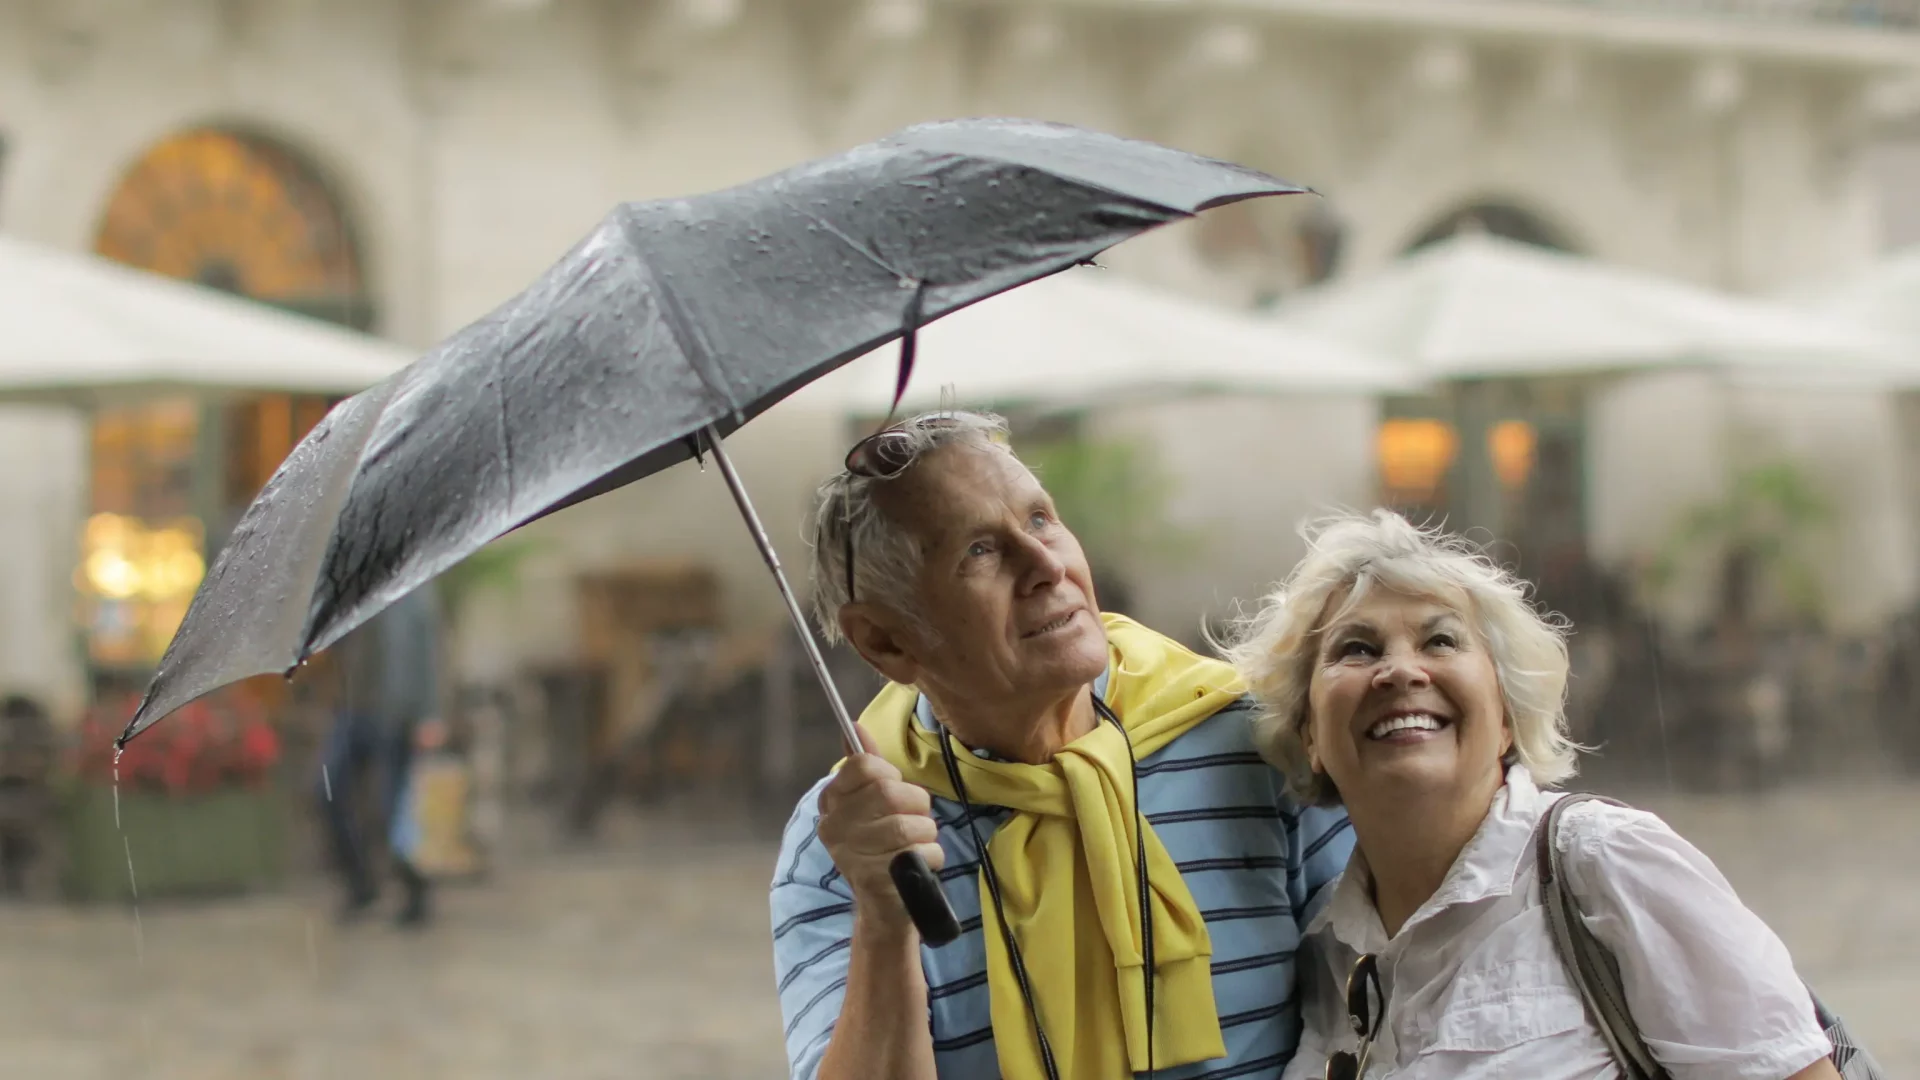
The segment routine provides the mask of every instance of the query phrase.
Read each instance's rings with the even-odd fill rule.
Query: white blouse
[[[1525,1077],[1529,1080],[1607,1080],[1620,1075],[1554,945],[1542,907],[1532,835],[1537,820],[1561,794],[1540,792],[1524,767],[1515,766],[1482,824],[1433,895],[1390,941],[1372,901],[1369,872],[1357,848],[1324,909],[1309,923],[1300,970],[1305,1031],[1284,1080],[1321,1078],[1329,1053],[1359,1046],[1347,1020],[1344,987],[1351,965],[1361,953],[1374,952],[1387,1001],[1385,1026],[1373,1044],[1366,1080],[1423,1080]],[[1631,1011],[1651,1052],[1677,1080],[1783,1080],[1832,1052],[1785,946],[1740,900],[1710,861],[1653,814],[1590,801],[1567,810],[1558,839],[1570,885],[1589,927],[1617,958]]]

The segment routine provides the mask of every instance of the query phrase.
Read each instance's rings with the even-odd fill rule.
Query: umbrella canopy
[[[1015,119],[933,123],[745,185],[706,195],[623,205],[528,289],[384,382],[342,403],[295,449],[237,525],[194,600],[123,740],[189,701],[230,682],[292,668],[491,540],[529,521],[691,457],[806,383],[929,320],[1081,262],[1139,232],[1225,202],[1303,189],[1243,167],[1071,127]],[[724,457],[719,461],[744,510],[750,509]]]
[[[206,288],[128,268],[99,257],[65,252],[0,236],[0,399],[83,403],[118,392],[169,389],[353,393],[380,381],[412,361],[413,354],[391,343]]]
[[[914,384],[902,403],[916,407],[937,404],[949,385],[961,400],[983,406],[1076,406],[1174,394],[1231,393],[1373,393],[1410,390],[1417,384],[1409,368],[1340,342],[1250,315],[1216,309],[1137,283],[1106,270],[1075,269],[954,314],[919,333]],[[888,407],[896,385],[893,359],[883,352],[856,361],[834,379],[848,410],[879,413]]]
[[[1888,338],[1896,356],[1893,366],[1906,385],[1920,385],[1920,246],[1894,254],[1863,271],[1830,284],[1801,288],[1784,295],[1783,299],[1814,312],[1872,330]]]
[[[1886,344],[1869,330],[1766,302],[1745,299],[1484,234],[1460,234],[1430,246],[1367,277],[1328,285],[1302,294],[1280,308],[1279,319],[1412,364],[1425,376],[1440,378],[1573,374],[1683,365],[1728,365],[1737,367],[1884,370]]]

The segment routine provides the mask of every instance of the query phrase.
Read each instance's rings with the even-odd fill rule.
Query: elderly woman
[[[1358,843],[1346,871],[1309,927],[1300,963],[1305,1032],[1285,1078],[1328,1077],[1568,1080],[1620,1076],[1608,1045],[1556,949],[1536,880],[1536,827],[1558,795],[1541,790],[1572,775],[1578,748],[1566,736],[1562,705],[1569,670],[1562,626],[1537,615],[1517,581],[1463,544],[1384,513],[1334,518],[1308,531],[1310,550],[1286,582],[1243,622],[1228,654],[1261,704],[1255,743],[1304,805],[1345,805]],[[1568,806],[1556,838],[1568,884],[1592,933],[1616,959],[1633,1024],[1658,1064],[1676,1078],[1837,1078],[1826,1037],[1784,945],[1739,899],[1711,862],[1654,815],[1590,801]]]

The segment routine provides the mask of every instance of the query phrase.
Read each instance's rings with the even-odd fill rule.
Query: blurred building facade
[[[616,204],[733,184],[927,118],[1002,113],[1069,121],[1244,161],[1326,193],[1225,211],[1122,247],[1108,261],[1129,273],[1216,302],[1250,306],[1333,273],[1359,272],[1452,229],[1474,226],[1731,289],[1761,291],[1859,266],[1883,246],[1888,84],[1913,68],[1920,41],[1914,4],[1661,4],[1438,0],[1201,0],[1150,4],[1126,0],[513,0],[0,0],[0,226],[23,237],[114,257],[426,345],[513,295]],[[1245,549],[1212,569],[1161,576],[1143,598],[1142,613],[1179,631],[1233,596],[1251,595],[1298,554],[1291,523],[1312,506],[1376,501],[1376,402],[1239,419],[1240,445],[1212,454],[1187,444],[1212,422],[1170,414],[1101,421],[1175,446],[1183,511],[1203,526],[1239,530]],[[6,563],[36,581],[0,629],[0,677],[75,702],[79,663],[36,643],[71,627],[77,528],[115,473],[161,451],[220,460],[234,510],[325,403],[280,398],[221,413],[219,440],[145,444],[133,426],[107,439],[97,418],[10,421],[7,461],[59,459],[8,489],[8,514],[36,505],[37,526],[0,528]],[[775,619],[775,597],[717,479],[690,468],[583,506],[541,528],[553,548],[529,561],[516,593],[474,606],[465,666],[479,673],[563,660],[581,648],[575,574],[643,559],[697,556],[720,576],[729,621]],[[843,418],[804,397],[743,431],[738,454],[789,565],[805,565],[799,514],[844,442]],[[1220,457],[1303,464],[1251,493]],[[1633,501],[1604,504],[1602,534],[1644,538]],[[1630,487],[1651,463],[1623,458],[1594,466]],[[1648,420],[1634,412],[1615,441],[1629,449]],[[91,474],[91,495],[72,494],[72,476]]]

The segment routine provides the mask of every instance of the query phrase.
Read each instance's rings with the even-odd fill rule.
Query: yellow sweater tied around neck
[[[1109,641],[1110,665],[1105,700],[1127,729],[1127,738],[1105,721],[1058,752],[1051,763],[1036,765],[991,761],[957,750],[957,762],[971,802],[1014,810],[987,843],[1001,885],[1006,917],[1025,962],[1037,1007],[1064,1080],[1110,1080],[1148,1070],[1139,891],[1135,871],[1136,817],[1128,737],[1137,759],[1151,755],[1243,694],[1236,672],[1122,616],[1102,615]],[[1181,874],[1150,826],[1144,828],[1157,969],[1153,1067],[1164,1068],[1226,1056],[1213,994],[1208,931]],[[1035,1036],[987,888],[980,885],[993,1031],[1004,1080],[1041,1080],[1045,1074]],[[861,722],[905,779],[949,799],[955,799],[936,735],[918,723],[916,689],[890,683],[862,714]]]

